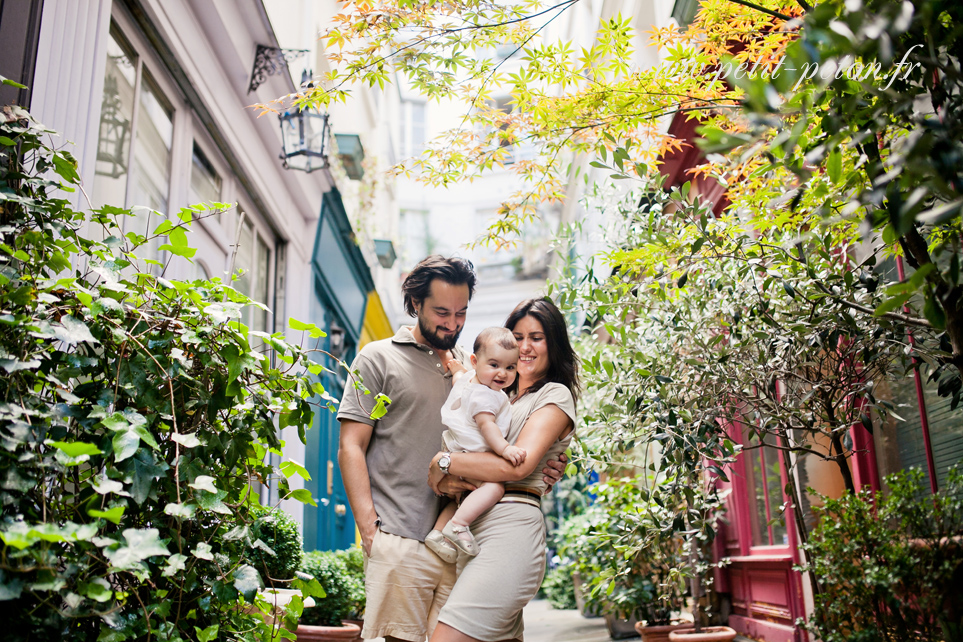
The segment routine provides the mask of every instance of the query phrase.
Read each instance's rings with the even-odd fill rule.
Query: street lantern
[[[279,115],[282,134],[282,151],[280,156],[285,168],[294,169],[307,172],[328,167],[327,149],[328,131],[328,116],[311,107],[305,107],[300,109],[294,108]]]

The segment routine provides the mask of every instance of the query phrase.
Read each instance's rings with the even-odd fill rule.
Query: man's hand
[[[527,452],[525,449],[512,445],[508,445],[500,455],[505,459],[517,467],[523,463],[527,456]]]
[[[544,494],[548,494],[557,482],[561,480],[568,460],[566,455],[562,452],[556,460],[550,460],[546,462],[546,466],[543,470],[543,480],[549,485]]]
[[[432,490],[437,495],[446,495],[453,496],[459,493],[469,491],[475,490],[476,486],[466,481],[459,477],[445,474],[438,465],[438,461],[444,453],[439,451],[433,458],[429,470],[428,483]]]
[[[375,535],[379,529],[380,518],[375,518],[377,519],[365,524],[359,523],[358,526],[362,541],[362,546],[366,555],[370,557],[372,544]]]

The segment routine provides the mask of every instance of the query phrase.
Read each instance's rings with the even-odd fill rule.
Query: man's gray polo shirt
[[[376,341],[363,346],[351,369],[359,371],[370,394],[363,395],[348,382],[337,417],[339,421],[349,420],[371,425],[373,429],[366,456],[373,501],[385,532],[422,541],[431,529],[442,504],[427,484],[428,468],[432,458],[441,448],[443,427],[440,411],[451,389],[451,374],[446,371],[436,348],[417,343],[409,327],[401,327],[393,338]],[[392,399],[386,415],[376,421],[369,417],[379,391]],[[466,363],[468,354],[457,346],[452,353],[459,360]]]

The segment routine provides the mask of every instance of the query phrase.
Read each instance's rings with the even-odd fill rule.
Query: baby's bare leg
[[[457,506],[455,501],[451,501],[443,508],[435,522],[433,529],[440,531],[452,518],[455,514]]]
[[[480,485],[465,498],[451,519],[453,523],[459,526],[467,526],[474,522],[480,515],[493,506],[504,496],[505,490],[503,483],[491,482],[485,482]]]

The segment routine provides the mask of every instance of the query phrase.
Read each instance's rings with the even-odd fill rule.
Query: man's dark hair
[[[554,303],[547,297],[524,300],[512,311],[504,324],[506,328],[513,330],[517,323],[526,316],[532,317],[540,323],[545,334],[549,367],[545,377],[531,386],[526,392],[533,393],[540,389],[548,382],[555,382],[566,386],[572,394],[574,400],[578,400],[580,389],[578,370],[578,358],[570,342],[565,319]],[[518,390],[518,377],[506,391],[511,394]]]
[[[473,297],[476,281],[476,276],[473,265],[469,260],[458,257],[452,257],[446,258],[440,255],[430,255],[418,263],[407,276],[402,286],[405,312],[412,317],[416,316],[415,304],[423,302],[431,293],[431,282],[437,278],[452,285],[468,284],[469,300]]]

